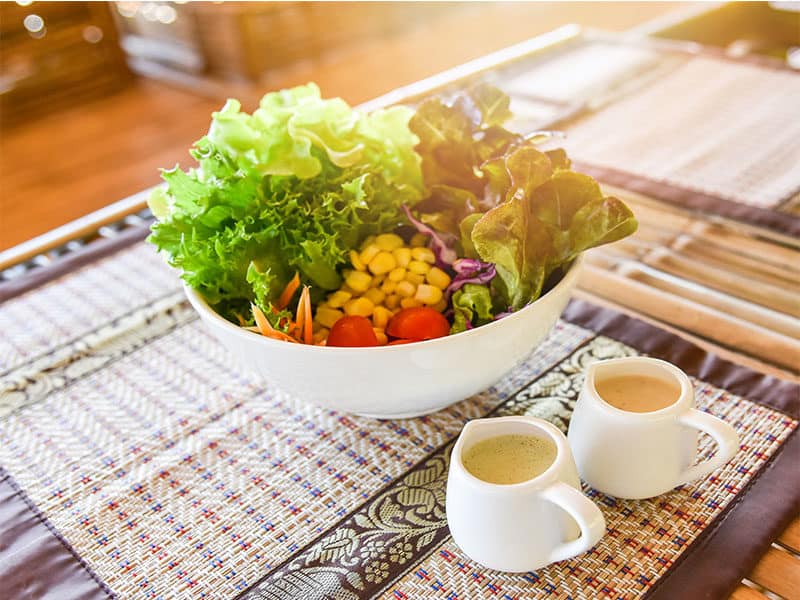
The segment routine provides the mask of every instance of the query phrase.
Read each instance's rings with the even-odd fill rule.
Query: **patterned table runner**
[[[800,409],[799,387],[729,364],[651,326],[582,302],[573,302],[548,339],[528,359],[494,387],[430,416],[408,420],[376,420],[340,414],[289,397],[240,370],[204,329],[182,297],[176,277],[147,246],[138,244],[0,305],[0,516],[0,578],[9,597],[241,598],[552,598],[725,597],[800,507],[798,420]],[[443,501],[450,448],[466,420],[492,415],[525,414],[546,418],[565,431],[587,364],[596,359],[646,353],[673,361],[695,378],[698,405],[734,425],[742,439],[741,451],[731,463],[708,478],[648,501],[622,501],[585,489],[602,508],[608,524],[607,534],[590,553],[527,574],[509,574],[486,570],[467,559],[449,537]],[[713,449],[704,437],[700,453],[706,457]]]

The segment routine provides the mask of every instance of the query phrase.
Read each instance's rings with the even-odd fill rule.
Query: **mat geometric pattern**
[[[536,353],[493,388],[425,418],[385,421],[342,415],[287,396],[243,372],[206,332],[182,298],[171,273],[148,255],[149,249],[137,246],[2,305],[0,320],[6,327],[0,358],[5,371],[0,388],[0,463],[101,580],[120,598],[230,598],[244,592],[246,598],[384,597],[389,598],[555,598],[638,597],[647,591],[769,458],[798,423],[783,414],[698,381],[697,404],[735,426],[743,442],[739,454],[723,471],[651,501],[621,502],[587,489],[605,512],[609,532],[591,552],[532,573],[514,576],[486,570],[466,559],[449,537],[444,515],[444,488],[451,445],[467,420],[491,414],[529,414],[545,418],[565,430],[580,386],[582,368],[592,360],[636,353],[630,347],[562,321]],[[37,323],[35,336],[19,315],[35,315],[45,306],[58,306],[64,316],[48,345],[46,327]],[[125,294],[105,295],[106,273],[138,269],[144,276],[126,280]],[[80,307],[89,300],[99,312]],[[702,454],[711,451],[704,438]]]

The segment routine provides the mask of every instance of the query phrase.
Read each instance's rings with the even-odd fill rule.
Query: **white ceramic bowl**
[[[238,363],[258,373],[264,380],[297,397],[338,411],[380,418],[406,418],[434,412],[489,387],[530,354],[548,334],[564,309],[576,284],[581,261],[579,257],[556,286],[530,305],[498,321],[448,337],[401,345],[365,348],[347,348],[312,346],[277,341],[242,329],[219,316],[196,291],[184,286],[188,299],[212,333],[233,355]]]

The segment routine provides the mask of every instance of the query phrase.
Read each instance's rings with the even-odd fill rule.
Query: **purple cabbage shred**
[[[486,286],[496,275],[496,269],[494,264],[490,263],[486,263],[476,259],[461,258],[454,261],[451,267],[457,273],[445,291],[445,297],[448,302],[452,294],[468,283],[482,284]]]
[[[437,232],[414,217],[409,208],[405,204],[402,207],[407,217],[413,226],[421,233],[430,237],[430,246],[436,257],[437,266],[441,268],[449,268],[457,259],[457,253],[453,247],[456,241],[455,236],[450,235]]]

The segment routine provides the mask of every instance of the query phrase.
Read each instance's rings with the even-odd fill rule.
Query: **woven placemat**
[[[491,389],[425,418],[385,421],[343,415],[287,396],[243,372],[206,332],[182,297],[174,274],[146,247],[139,244],[0,305],[2,377],[0,388],[0,510],[0,577],[14,598],[38,590],[60,590],[58,597],[183,598],[351,598],[364,597],[423,598],[642,597],[668,593],[673,580],[699,595],[722,594],[740,579],[796,508],[799,485],[790,460],[797,460],[798,388],[716,359],[660,330],[584,303],[573,303],[547,340],[527,360]],[[603,509],[610,529],[593,551],[532,573],[513,575],[486,570],[465,558],[449,537],[444,512],[444,493],[450,446],[467,420],[490,415],[531,413],[566,429],[585,365],[594,360],[645,352],[674,361],[696,378],[698,405],[734,425],[742,439],[741,451],[729,465],[704,480],[649,501],[621,501],[585,490]],[[28,323],[47,306],[59,307],[59,323]],[[725,562],[718,572],[691,576],[701,558]],[[755,502],[766,513],[756,522],[736,526]],[[714,542],[729,535],[737,538],[724,561]],[[38,542],[13,545],[24,534]],[[761,501],[763,485],[769,485],[770,499]],[[771,481],[777,472],[786,489]],[[712,451],[704,440],[701,454]]]
[[[699,55],[634,93],[611,104],[568,128],[567,150],[578,160],[600,166],[621,169],[631,173],[758,208],[776,208],[800,190],[800,121],[797,117],[797,99],[800,95],[800,75],[792,71],[769,69]]]

